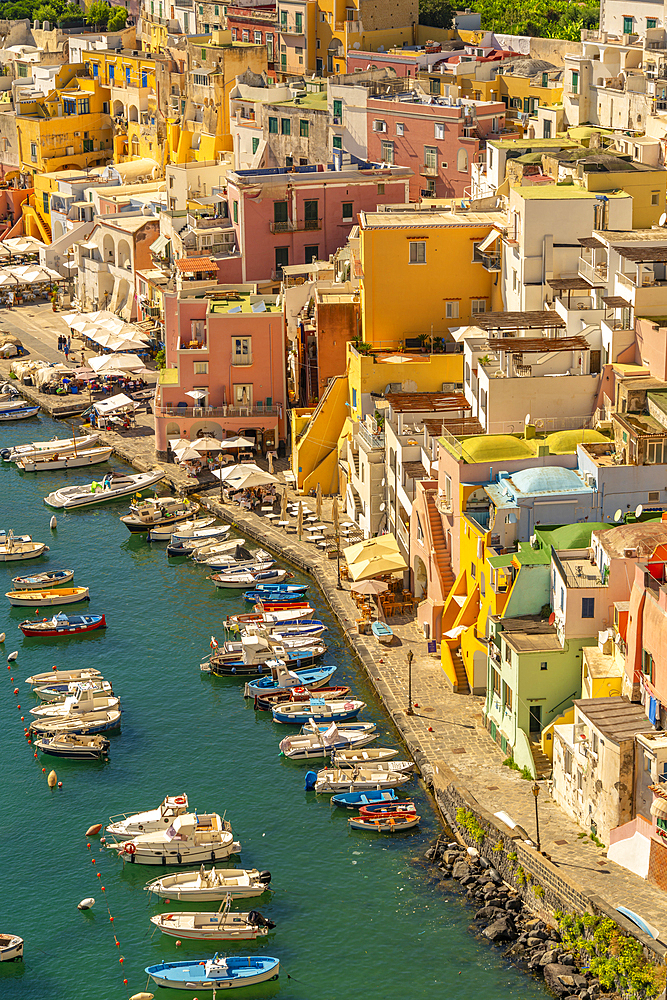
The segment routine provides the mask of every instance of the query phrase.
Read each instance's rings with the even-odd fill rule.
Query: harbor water
[[[119,520],[127,501],[57,516],[57,530],[48,529],[52,512],[42,500],[56,485],[101,479],[107,468],[21,475],[13,464],[3,463],[0,468],[0,526],[49,543],[50,551],[38,560],[0,564],[3,594],[20,572],[75,568],[74,585],[90,587],[91,602],[62,609],[106,613],[108,630],[68,640],[24,640],[17,624],[35,613],[0,603],[0,631],[6,631],[5,656],[18,649],[18,657],[0,679],[3,785],[0,813],[0,933],[15,933],[25,938],[25,962],[0,965],[0,997],[5,1000],[119,1000],[146,989],[167,1000],[194,995],[146,985],[145,967],[161,961],[211,957],[214,946],[161,936],[149,921],[151,914],[180,909],[141,890],[164,869],[123,863],[85,830],[114,814],[154,808],[167,795],[185,794],[199,811],[217,811],[230,820],[243,851],[226,865],[271,871],[271,890],[258,899],[236,902],[235,909],[257,909],[277,924],[267,939],[227,946],[235,954],[265,953],[281,958],[280,980],[241,991],[241,996],[290,1000],[350,1000],[361,992],[387,1000],[440,996],[458,1000],[544,997],[543,987],[504,962],[500,950],[471,934],[473,911],[455,883],[439,889],[421,859],[430,841],[442,831],[429,797],[417,781],[408,786],[422,819],[418,832],[392,837],[349,831],[346,812],[330,808],[329,797],[304,791],[306,765],[281,758],[277,742],[295,728],[278,725],[242,697],[243,681],[200,672],[212,636],[223,639],[222,619],[242,608],[242,593],[215,590],[205,570],[186,559],[167,559],[164,544],[149,545],[143,536],[131,535]],[[23,733],[36,702],[23,679],[56,666],[63,668],[97,667],[122,701],[122,730],[112,736],[108,763],[81,763],[34,755]],[[338,666],[332,683],[345,683],[368,704],[360,719],[376,721],[380,735],[374,745],[397,745],[397,735],[312,581],[303,578],[318,614],[329,626],[327,661]],[[0,427],[1,446],[64,435],[64,426],[43,418]],[[45,775],[54,767],[63,788],[50,790]],[[81,913],[76,903],[93,895],[93,909]]]

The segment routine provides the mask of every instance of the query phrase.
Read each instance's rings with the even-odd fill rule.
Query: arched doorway
[[[424,562],[419,556],[415,556],[413,565],[414,583],[414,590],[415,596],[419,601],[426,597],[428,588],[428,576],[426,567]]]

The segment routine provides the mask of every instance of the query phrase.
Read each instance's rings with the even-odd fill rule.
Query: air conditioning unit
[[[80,137],[81,132],[75,132],[74,135],[74,137]]]
[[[451,382],[443,382],[441,390],[444,393],[448,393],[455,392],[457,387],[457,383]]]
[[[595,483],[595,478],[593,474],[588,472],[584,474],[584,478],[585,482],[588,487],[594,487]]]
[[[624,549],[624,558],[636,558],[638,554],[638,549],[629,547]]]

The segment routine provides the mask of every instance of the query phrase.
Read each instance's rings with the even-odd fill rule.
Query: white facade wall
[[[600,5],[600,29],[616,36],[622,36],[625,32],[625,18],[632,17],[632,33],[643,36],[649,26],[646,20],[651,19],[657,23],[650,26],[659,27],[665,26],[664,5],[660,0],[605,0]]]

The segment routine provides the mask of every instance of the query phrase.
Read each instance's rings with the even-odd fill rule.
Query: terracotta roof
[[[559,315],[553,311],[527,311],[525,312],[491,312],[483,314],[478,314],[475,318],[475,325],[484,330],[501,330],[541,328],[562,328],[566,325]]]
[[[443,410],[470,410],[471,406],[462,393],[425,392],[421,393],[399,392],[385,393],[385,398],[391,407],[398,412],[433,412]]]
[[[553,353],[563,351],[590,350],[590,345],[584,337],[579,336],[551,338],[545,337],[540,338],[516,337],[493,338],[485,341],[485,348],[495,351],[506,351],[512,353]]]
[[[201,257],[197,258],[183,258],[176,261],[176,267],[182,273],[200,272],[207,271],[217,271],[217,263],[209,257]]]

